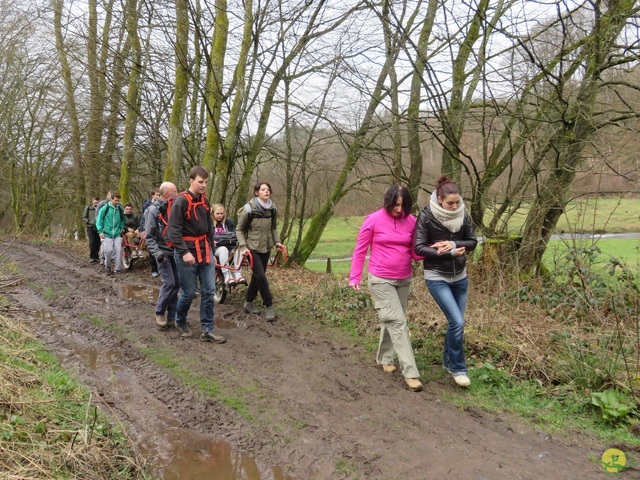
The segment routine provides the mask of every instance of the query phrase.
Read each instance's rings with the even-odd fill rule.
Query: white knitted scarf
[[[458,232],[462,227],[464,219],[465,207],[462,198],[460,198],[460,206],[454,211],[450,211],[445,209],[438,203],[436,191],[434,191],[431,196],[430,201],[430,208],[435,218],[448,230],[453,233]]]

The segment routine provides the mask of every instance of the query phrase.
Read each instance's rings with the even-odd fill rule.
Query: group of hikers
[[[211,206],[205,194],[209,176],[206,169],[197,165],[189,171],[189,189],[179,193],[174,183],[164,181],[143,206],[141,219],[138,224],[128,223],[126,209],[120,205],[120,193],[112,193],[110,199],[99,203],[95,197],[85,211],[84,215],[90,247],[91,263],[100,263],[99,253],[101,241],[104,260],[104,269],[107,274],[122,272],[122,235],[133,235],[126,241],[135,244],[137,238],[144,238],[152,261],[152,273],[160,276],[162,283],[155,309],[155,322],[160,329],[176,328],[182,337],[191,337],[192,333],[186,319],[199,283],[201,298],[200,308],[201,342],[225,343],[225,337],[214,333],[214,302],[216,257],[223,270],[225,281],[230,285],[247,283],[241,272],[241,261],[248,252],[252,259],[252,275],[246,291],[243,308],[246,313],[259,315],[263,312],[253,304],[259,293],[266,309],[265,320],[275,322],[276,315],[266,273],[270,251],[274,246],[282,248],[276,225],[277,210],[271,199],[271,185],[266,182],[258,182],[254,188],[254,196],[239,213],[237,230],[231,220],[226,217],[224,206],[220,204]],[[233,265],[229,265],[230,249],[235,248]],[[112,259],[115,255],[115,269],[111,270]]]
[[[277,210],[271,199],[271,185],[266,182],[258,182],[254,188],[254,197],[239,211],[237,229],[227,216],[223,205],[217,204],[211,207],[205,194],[209,173],[200,166],[191,168],[188,189],[180,193],[172,182],[163,182],[144,205],[142,218],[137,225],[120,203],[120,195],[114,192],[108,201],[99,202],[97,198],[85,210],[91,262],[99,262],[98,253],[101,240],[105,257],[105,270],[110,274],[111,256],[115,254],[115,272],[120,271],[122,234],[131,235],[129,243],[135,242],[138,234],[145,239],[152,262],[152,271],[161,277],[162,284],[155,310],[155,322],[162,330],[175,326],[183,338],[193,336],[186,318],[199,282],[201,291],[200,320],[202,331],[200,338],[203,342],[225,343],[225,337],[214,333],[215,256],[224,268],[224,280],[229,284],[247,284],[241,273],[242,258],[249,251],[252,258],[252,276],[245,295],[244,311],[249,314],[262,314],[254,304],[259,293],[266,309],[266,321],[273,322],[276,317],[266,272],[271,249],[282,246],[276,226]],[[412,260],[423,261],[425,281],[429,291],[449,323],[444,343],[443,368],[451,374],[456,384],[463,387],[471,385],[463,353],[464,319],[468,286],[466,267],[466,253],[473,251],[477,245],[471,218],[466,211],[457,184],[441,175],[429,201],[417,218],[413,215],[413,197],[407,188],[397,185],[390,187],[384,197],[382,208],[366,217],[358,233],[349,278],[349,286],[359,292],[365,260],[369,253],[368,286],[381,326],[376,362],[388,374],[397,370],[394,361],[396,355],[407,386],[415,392],[423,389],[410,340],[406,318],[412,275]],[[234,245],[233,266],[229,264]]]

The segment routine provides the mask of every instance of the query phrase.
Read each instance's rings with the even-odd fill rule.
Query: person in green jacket
[[[126,219],[122,205],[120,203],[121,195],[118,193],[113,193],[111,201],[99,210],[96,219],[96,226],[100,237],[103,243],[103,251],[105,258],[105,270],[107,274],[111,274],[111,261],[114,254],[115,256],[115,273],[121,273],[122,269],[122,233]]]

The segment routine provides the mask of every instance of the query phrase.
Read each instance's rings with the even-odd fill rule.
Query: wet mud
[[[262,317],[242,312],[242,289],[233,291],[224,305],[215,305],[216,328],[228,339],[224,346],[199,342],[198,304],[193,303],[189,321],[195,337],[182,340],[175,330],[159,331],[154,324],[153,307],[160,283],[143,264],[137,264],[131,272],[109,277],[72,251],[62,251],[55,245],[22,242],[14,244],[6,254],[26,278],[25,284],[11,291],[11,298],[25,308],[24,320],[73,373],[92,390],[95,403],[119,419],[132,439],[138,456],[155,474],[167,479],[213,478],[217,480],[308,479],[360,478],[373,479],[601,479],[604,473],[597,460],[608,447],[576,434],[556,438],[508,416],[497,416],[478,409],[460,410],[441,400],[443,392],[454,388],[445,380],[428,383],[420,394],[406,390],[401,374],[384,374],[364,351],[332,335],[323,327],[280,316],[275,324],[267,324]],[[214,398],[190,388],[191,373],[215,384]]]

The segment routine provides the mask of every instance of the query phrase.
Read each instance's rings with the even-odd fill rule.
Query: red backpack
[[[168,222],[170,215],[171,208],[173,203],[179,196],[183,196],[187,198],[188,204],[185,214],[185,218],[189,221],[192,217],[192,212],[195,219],[199,219],[196,210],[198,206],[202,205],[208,213],[210,209],[206,204],[207,197],[203,194],[202,194],[199,201],[195,202],[192,197],[187,191],[183,191],[173,198],[168,200],[165,211],[159,213],[158,218],[162,223],[163,225],[161,234],[168,246],[172,248],[173,244],[166,238],[166,234],[168,227]]]

